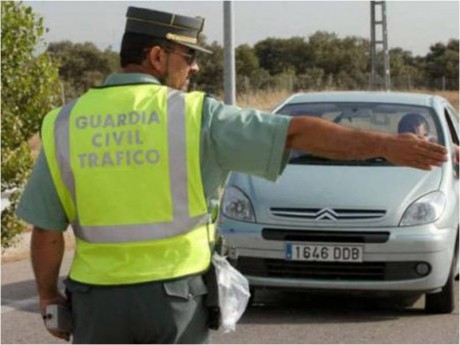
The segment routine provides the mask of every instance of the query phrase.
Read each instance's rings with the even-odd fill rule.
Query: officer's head
[[[212,53],[198,44],[199,36],[204,26],[204,19],[184,16],[141,8],[129,7],[127,13],[127,21],[120,51],[121,68],[128,72],[138,72],[149,73],[155,76],[165,85],[178,89],[187,89],[190,76],[200,70],[196,61],[196,56],[199,52],[206,53]]]

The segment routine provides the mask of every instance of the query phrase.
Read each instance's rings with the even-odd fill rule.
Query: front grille
[[[279,259],[267,259],[243,257],[239,257],[237,267],[242,274],[251,276],[281,278],[307,279],[326,280],[381,281],[412,279],[420,278],[415,271],[415,265],[419,262],[365,262],[361,263],[325,262],[314,262],[290,261]]]
[[[270,209],[270,211],[273,216],[287,218],[291,218],[320,221],[321,220],[343,221],[352,220],[373,220],[382,218],[386,214],[386,210],[350,209],[341,209],[319,208],[280,208],[275,207]]]
[[[390,234],[388,231],[378,231],[374,232],[366,231],[335,231],[323,230],[291,229],[264,228],[262,231],[262,237],[267,240],[278,241],[301,242],[322,242],[345,243],[384,243],[388,241]]]

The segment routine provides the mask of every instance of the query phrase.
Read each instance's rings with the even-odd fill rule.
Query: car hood
[[[387,226],[397,226],[408,206],[423,195],[439,189],[442,176],[442,168],[435,168],[431,171],[424,171],[416,169],[390,166],[386,167],[369,167],[298,165],[288,165],[276,183],[260,178],[238,173],[232,173],[226,185],[239,187],[251,200],[258,223],[294,226],[326,227],[335,226],[368,226],[378,227]]]

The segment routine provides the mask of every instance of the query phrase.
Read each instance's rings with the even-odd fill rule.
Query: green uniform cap
[[[163,38],[199,51],[211,54],[212,52],[198,45],[198,39],[204,25],[204,18],[198,17],[190,17],[164,12],[142,8],[132,7],[128,7],[125,32],[147,35],[154,37]]]

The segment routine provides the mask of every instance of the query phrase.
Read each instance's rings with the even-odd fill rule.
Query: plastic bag
[[[248,280],[227,261],[226,258],[214,253],[212,259],[216,271],[219,293],[219,302],[222,321],[222,326],[224,333],[227,333],[235,330],[236,324],[244,312],[248,303],[250,295]]]

